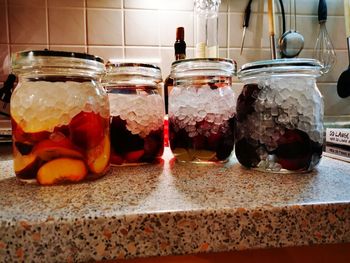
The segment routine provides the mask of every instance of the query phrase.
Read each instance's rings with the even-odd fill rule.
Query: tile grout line
[[[10,63],[11,53],[11,49],[10,42],[11,44],[10,38],[10,34],[9,17],[9,8],[8,1],[10,0],[6,0],[4,1],[5,5],[5,16],[7,32],[7,51],[9,59],[8,63],[8,67],[11,68]]]
[[[125,45],[126,47],[125,38],[126,40],[125,34],[126,30],[125,29],[125,13],[124,4],[124,0],[121,0],[121,7],[122,23],[121,27],[122,29],[122,54],[123,60],[125,60],[126,54]]]
[[[50,31],[49,20],[49,15],[48,0],[45,0],[45,11],[46,27],[46,45],[47,49],[51,50],[50,49],[50,36],[49,29]]]
[[[229,52],[230,36],[230,15],[229,10],[230,12],[230,5],[228,1],[227,6],[228,4],[227,9],[227,33],[226,50],[226,55],[228,59],[229,57]]]
[[[85,32],[84,39],[85,52],[88,53],[88,33],[87,16],[87,11],[88,13],[87,4],[87,0],[85,0],[84,3],[84,26]]]

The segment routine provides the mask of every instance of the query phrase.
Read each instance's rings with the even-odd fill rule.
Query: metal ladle
[[[279,42],[279,48],[281,53],[281,57],[286,58],[292,58],[298,56],[299,54],[302,50],[304,46],[304,38],[301,34],[296,31],[297,30],[296,19],[296,0],[294,0],[294,24],[295,30],[290,29],[290,30],[286,32],[280,37]],[[292,15],[290,15],[290,27],[292,24]],[[292,0],[290,0],[290,10],[292,10]]]

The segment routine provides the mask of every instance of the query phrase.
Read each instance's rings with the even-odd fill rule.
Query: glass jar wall
[[[111,163],[117,165],[126,165],[156,162],[162,156],[164,148],[164,129],[163,125],[164,119],[164,102],[160,92],[162,79],[159,67],[150,64],[128,63],[113,64],[109,63],[107,66],[107,72],[103,81],[108,93],[111,109],[111,142],[112,148]]]
[[[177,61],[172,64],[172,69],[171,74],[174,79],[174,86],[169,96],[169,136],[170,146],[173,153],[177,160],[186,162],[207,163],[214,163],[227,161],[233,149],[234,143],[234,125],[235,107],[234,94],[232,88],[232,77],[235,71],[235,65],[232,60],[224,59],[206,58],[208,59],[199,58]]]
[[[87,54],[44,50],[46,51],[29,51],[16,53],[12,59],[12,66],[14,71],[19,77],[19,82],[11,98],[11,110],[13,141],[14,169],[17,177],[21,180],[27,182],[37,182],[43,185],[48,185],[66,182],[76,182],[86,179],[92,179],[102,176],[107,170],[109,166],[110,149],[109,130],[109,104],[107,94],[99,83],[99,77],[104,71],[103,59]]]
[[[244,84],[243,89],[237,99],[237,117],[235,137],[235,151],[238,162],[247,167],[265,171],[281,173],[311,171],[319,162],[322,154],[323,134],[323,99],[316,85],[316,79],[320,74],[321,66],[318,61],[309,59],[282,59],[269,61],[260,61],[244,65],[239,73],[240,78]]]

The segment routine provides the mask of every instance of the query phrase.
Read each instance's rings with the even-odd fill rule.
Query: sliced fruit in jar
[[[36,177],[40,162],[39,161],[36,156],[36,155],[32,154],[26,155],[22,155],[18,152],[16,153],[15,151],[14,158],[14,170],[16,174],[19,178],[25,179],[29,179],[34,178]]]
[[[136,151],[127,152],[129,153],[125,154],[125,158],[126,162],[130,163],[134,163],[139,161],[142,156],[143,156],[145,151],[143,150],[138,150]]]
[[[12,125],[12,132],[13,136],[16,141],[31,143],[35,143],[48,138],[50,134],[51,133],[47,131],[43,131],[31,133],[24,132],[22,128],[12,119],[11,121]]]
[[[215,158],[216,154],[215,152],[207,150],[197,150],[189,149],[189,151],[190,155],[197,159],[205,161],[209,161]]]
[[[87,174],[87,169],[83,161],[75,159],[65,158],[59,158],[48,162],[41,167],[38,172],[37,177],[38,182],[42,185],[52,185],[57,183],[66,182],[77,182],[82,180]]]
[[[172,152],[177,159],[181,161],[191,161],[193,160],[193,156],[191,155],[189,151],[184,148],[174,148],[176,149],[172,149]]]
[[[99,174],[103,172],[108,166],[110,158],[110,150],[111,152],[110,144],[110,140],[108,135],[106,135],[102,143],[94,148],[87,151],[87,160],[89,169],[94,173]]]
[[[70,121],[69,128],[70,135],[74,144],[84,149],[93,148],[100,144],[103,139],[105,130],[104,119],[100,115],[93,112],[81,112]]]
[[[34,147],[33,151],[40,159],[44,161],[48,161],[56,158],[65,157],[79,159],[83,159],[84,156],[76,146],[74,146],[68,138],[62,138],[61,140],[57,141],[53,141],[49,139],[40,142]]]

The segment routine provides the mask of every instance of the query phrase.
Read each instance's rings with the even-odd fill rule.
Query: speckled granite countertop
[[[83,262],[95,260],[193,253],[209,251],[224,251],[240,249],[289,246],[345,242],[350,242],[350,164],[327,158],[323,159],[317,170],[308,174],[276,175],[250,171],[243,168],[233,159],[224,166],[203,166],[186,164],[179,164],[165,159],[164,164],[113,168],[108,175],[97,181],[64,186],[44,187],[20,184],[15,179],[11,161],[0,156],[0,262],[19,261],[32,262]]]

